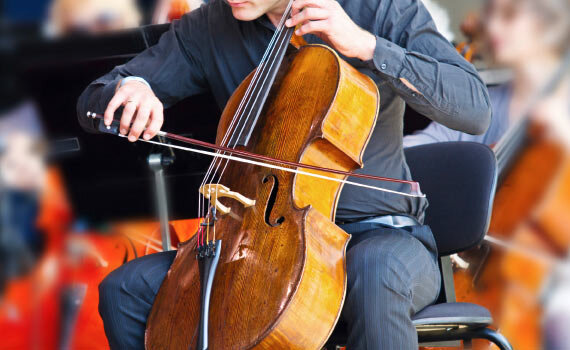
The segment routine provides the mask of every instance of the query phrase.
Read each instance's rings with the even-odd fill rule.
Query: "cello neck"
[[[249,93],[245,95],[242,101],[243,109],[237,113],[240,113],[234,130],[239,131],[237,137],[231,137],[229,147],[242,146],[246,146],[248,143],[274,82],[292,37],[295,28],[290,28],[285,26],[285,20],[290,16],[292,2],[291,0],[282,18],[255,74],[249,86]]]

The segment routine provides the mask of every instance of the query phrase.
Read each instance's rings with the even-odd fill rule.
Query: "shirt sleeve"
[[[376,46],[373,59],[368,62],[373,72],[390,83],[394,90],[414,109],[425,116],[450,128],[472,134],[483,134],[489,126],[491,115],[489,97],[485,85],[472,65],[462,58],[453,47],[438,31],[429,13],[420,0],[381,0],[376,13]],[[417,89],[419,94],[409,88],[400,79],[405,79]]]
[[[463,133],[459,131],[450,129],[436,122],[431,122],[425,129],[416,131],[412,134],[404,136],[403,141],[404,148],[427,144],[443,142],[456,141],[460,141]]]
[[[205,74],[202,68],[200,34],[205,26],[205,13],[202,7],[182,17],[182,19],[173,23],[168,31],[162,35],[158,43],[142,52],[126,64],[115,67],[112,71],[91,83],[78,99],[77,110],[79,121],[82,127],[88,131],[95,132],[95,126],[92,119],[86,117],[87,111],[103,113],[114,94],[120,80],[126,77],[133,76],[141,77],[149,83],[154,93],[161,101],[165,107],[171,106],[183,98],[206,91],[207,85]]]

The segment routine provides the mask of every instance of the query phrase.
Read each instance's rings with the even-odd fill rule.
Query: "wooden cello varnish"
[[[350,236],[334,224],[335,210],[342,186],[338,183],[256,166],[230,163],[220,183],[257,202],[248,208],[233,200],[222,197],[223,204],[231,208],[231,214],[220,217],[216,224],[216,234],[224,243],[210,301],[209,349],[320,349],[332,331],[342,309],[346,288],[345,250]],[[379,94],[374,82],[347,64],[330,48],[318,45],[308,45],[285,57],[250,141],[243,149],[275,158],[350,171],[362,166],[362,155],[375,124],[379,105]],[[195,349],[200,308],[200,286],[194,238],[180,246],[176,258],[159,292],[148,320],[146,346],[150,349]],[[217,143],[221,141],[253,75],[249,75],[235,91],[226,106],[219,125]]]

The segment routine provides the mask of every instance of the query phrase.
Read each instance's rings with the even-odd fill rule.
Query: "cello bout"
[[[241,349],[321,349],[334,328],[342,309],[346,290],[346,269],[345,252],[350,236],[333,223],[342,184],[335,182],[249,164],[229,163],[219,183],[255,203],[247,208],[237,199],[217,196],[217,200],[229,209],[229,215],[220,215],[215,222],[216,239],[223,241],[216,274],[212,286],[210,306],[208,348],[214,350]],[[375,125],[379,104],[379,94],[374,82],[347,64],[329,47],[310,44],[287,56],[280,66],[262,111],[248,139],[240,149],[278,159],[349,171],[362,167],[362,155]],[[201,280],[195,252],[196,236],[181,246],[156,298],[148,320],[145,340],[147,349],[196,349],[199,329]],[[253,72],[238,87],[226,105],[218,127],[217,144],[221,143],[253,77]],[[338,179],[344,179],[345,175],[335,175]]]

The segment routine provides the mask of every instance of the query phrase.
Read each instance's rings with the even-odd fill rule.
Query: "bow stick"
[[[164,143],[150,140],[139,139],[139,141],[182,150],[236,161],[295,173],[329,180],[380,191],[402,195],[410,197],[427,197],[421,191],[420,186],[418,182],[364,174],[354,173],[336,169],[327,168],[285,160],[277,159],[241,150],[230,148],[167,132],[159,131],[156,135],[169,139],[192,145],[227,153],[231,154],[230,155],[174,145]],[[406,184],[410,186],[410,193],[393,190],[335,178],[309,172],[283,167],[275,164],[283,165],[354,177],[386,182]],[[118,133],[119,122],[115,120],[108,126],[103,125],[103,115],[93,112],[87,111],[87,117],[100,121],[99,131],[122,137],[127,137]],[[237,157],[232,155],[238,155],[244,158]],[[264,162],[274,163],[274,164],[268,164]]]

